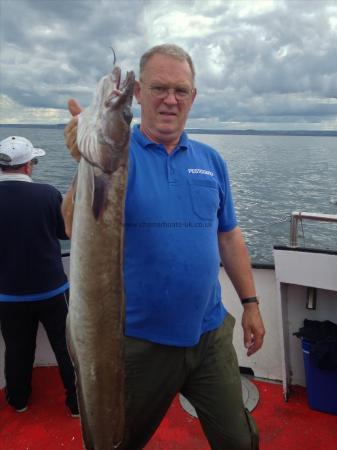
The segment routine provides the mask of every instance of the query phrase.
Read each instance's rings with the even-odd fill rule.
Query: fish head
[[[117,113],[121,115],[121,119],[125,121],[129,126],[133,116],[131,108],[133,96],[135,80],[135,75],[133,71],[127,72],[124,80],[121,82],[121,70],[117,65],[112,72],[110,80],[112,88],[105,98],[104,106],[110,111]]]
[[[114,170],[116,166],[116,159],[124,159],[121,154],[127,155],[130,132],[130,125],[133,116],[131,107],[133,96],[135,80],[135,75],[133,71],[127,72],[124,80],[122,82],[121,71],[120,67],[115,67],[111,74],[104,77],[104,81],[101,87],[101,102],[100,114],[98,120],[98,125],[99,133],[102,139],[109,146],[104,148],[109,151],[104,151],[101,157],[104,162],[104,166],[107,171]],[[113,164],[108,161],[114,161]],[[113,155],[109,154],[111,151]]]
[[[116,66],[113,71],[100,79],[91,105],[79,115],[77,134],[77,143],[81,154],[88,163],[106,173],[112,173],[119,167],[127,165],[127,160],[130,132],[130,124],[132,120],[132,112],[131,108],[133,96],[135,80],[135,75],[133,71],[127,72],[124,80],[122,82],[121,69]]]

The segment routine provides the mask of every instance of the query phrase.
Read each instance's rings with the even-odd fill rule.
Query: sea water
[[[217,150],[228,164],[232,188],[239,224],[245,236],[253,263],[273,264],[272,250],[274,245],[285,245],[289,244],[290,216],[293,211],[300,211],[329,214],[337,214],[337,138],[326,136],[293,136],[189,134],[191,138],[207,143]],[[0,127],[0,139],[13,135],[23,136],[31,140],[36,147],[41,147],[47,151],[47,156],[40,159],[39,163],[34,169],[33,177],[35,181],[50,183],[60,190],[62,194],[66,192],[76,170],[76,163],[70,156],[65,146],[62,129]],[[318,248],[337,250],[337,224],[333,224],[304,221],[299,230],[299,245]]]

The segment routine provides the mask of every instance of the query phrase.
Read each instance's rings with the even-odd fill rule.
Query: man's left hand
[[[263,322],[258,305],[255,303],[252,303],[244,305],[244,311],[242,317],[242,325],[244,333],[244,345],[247,349],[247,357],[253,354],[261,348],[263,344],[263,340],[265,333]]]

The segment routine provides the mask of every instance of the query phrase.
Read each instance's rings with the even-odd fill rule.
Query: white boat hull
[[[232,286],[223,269],[220,270],[219,278],[222,288],[222,296],[224,304],[229,311],[237,320],[234,332],[234,344],[237,351],[240,366],[251,369],[256,377],[280,382],[284,376],[284,334],[289,342],[289,356],[292,375],[292,383],[305,386],[305,379],[302,350],[300,341],[292,334],[302,326],[304,318],[312,320],[337,320],[337,300],[337,285],[335,290],[318,289],[317,299],[317,307],[314,311],[306,309],[306,296],[307,290],[306,286],[292,283],[297,280],[291,280],[287,288],[287,294],[288,300],[286,325],[280,314],[279,285],[274,268],[253,268],[253,272],[258,294],[261,299],[260,306],[266,329],[266,334],[263,347],[260,351],[250,357],[246,357],[246,351],[243,345],[243,335],[240,323],[241,321],[242,307]],[[38,333],[35,362],[36,366],[57,365],[56,361],[44,330],[40,325]],[[4,343],[0,333],[0,388],[5,386],[4,373]],[[296,262],[292,268],[288,259],[283,264],[290,275],[300,270]],[[326,275],[326,270],[322,267],[316,266],[314,271],[317,277],[321,270],[323,279]],[[63,257],[65,270],[68,274],[69,268],[69,257]],[[337,271],[337,255],[335,255],[336,267]],[[337,283],[337,273],[333,283]],[[331,277],[335,276],[332,270]]]

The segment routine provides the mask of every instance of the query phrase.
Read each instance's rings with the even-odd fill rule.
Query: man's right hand
[[[75,160],[80,161],[81,155],[79,149],[77,145],[77,133],[78,115],[81,113],[82,109],[76,100],[70,99],[68,102],[68,108],[72,116],[73,116],[64,130],[65,142],[70,151],[71,155]]]

